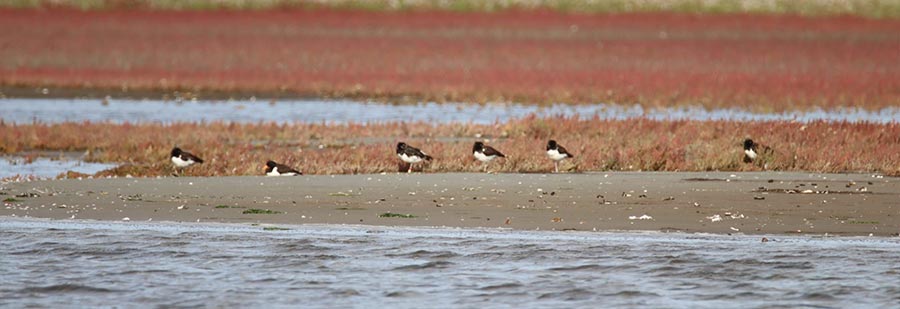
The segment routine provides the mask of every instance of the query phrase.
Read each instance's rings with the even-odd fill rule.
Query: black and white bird
[[[559,165],[560,161],[569,158],[574,158],[574,155],[570,154],[564,147],[560,145],[554,140],[549,140],[549,141],[546,147],[546,152],[549,158],[554,161],[555,168],[555,172],[558,173],[559,171]]]
[[[194,164],[199,164],[204,162],[202,159],[188,152],[182,151],[179,147],[174,147],[171,152],[171,160],[177,173],[177,169],[183,169],[188,167]]]
[[[497,150],[489,146],[484,145],[484,143],[480,142],[475,142],[473,148],[473,156],[478,160],[482,162],[484,167],[484,170],[487,171],[487,163],[499,157],[505,158],[506,156]]]
[[[419,149],[411,146],[403,142],[398,142],[396,149],[396,153],[401,160],[409,164],[409,168],[407,170],[408,173],[411,173],[413,169],[413,164],[422,162],[423,161],[431,161],[433,158],[425,153]]]
[[[752,163],[760,159],[773,156],[775,155],[775,151],[771,148],[765,145],[760,144],[755,142],[751,139],[748,138],[744,140],[743,146],[744,152],[743,163]],[[767,168],[767,163],[762,166]]]
[[[291,176],[302,175],[302,173],[286,165],[279,164],[271,160],[266,162],[265,174],[268,176]]]
[[[748,138],[744,140],[743,146],[744,150],[744,154],[743,163],[751,163],[759,156],[758,149],[758,145],[753,140]]]

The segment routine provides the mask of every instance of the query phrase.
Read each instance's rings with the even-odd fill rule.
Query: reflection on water
[[[100,171],[112,168],[116,166],[115,164],[95,163],[85,162],[74,158],[53,160],[46,158],[38,158],[28,163],[25,158],[19,157],[0,157],[0,178],[9,177],[18,175],[25,176],[31,175],[41,178],[48,178],[55,177],[62,173],[70,171],[92,175]]]
[[[532,105],[512,104],[494,104],[426,103],[407,105],[396,105],[347,101],[305,100],[271,103],[244,101],[230,101],[224,102],[204,101],[180,103],[162,101],[114,100],[105,105],[98,100],[42,99],[0,99],[0,119],[9,123],[30,123],[34,121],[53,123],[70,121],[155,122],[169,123],[174,122],[225,121],[255,123],[272,121],[281,123],[298,122],[332,122],[336,123],[357,122],[366,123],[396,121],[459,122],[490,123],[525,117],[531,114],[541,117],[562,115],[586,118],[617,119],[641,118],[658,119],[730,120],[746,121],[765,120],[794,120],[804,122],[821,120],[832,121],[865,121],[881,123],[896,122],[900,119],[900,108],[890,108],[879,111],[852,110],[793,112],[774,114],[757,114],[735,109],[708,110],[696,107],[690,108],[645,109],[637,105],[629,106],[604,104],[586,105],[556,105],[541,107]]]
[[[900,301],[900,287],[895,283],[900,273],[900,241],[895,238],[846,238],[774,237],[764,244],[758,236],[697,235],[693,234],[549,232],[344,226],[291,226],[285,231],[263,231],[261,227],[217,224],[204,225],[32,220],[0,218],[0,245],[4,250],[0,270],[5,284],[0,285],[0,306],[31,307],[87,306],[136,304],[146,306],[264,307],[294,305],[322,307],[364,307],[382,304],[394,307],[504,307],[668,307],[685,308],[708,307],[893,307]]]

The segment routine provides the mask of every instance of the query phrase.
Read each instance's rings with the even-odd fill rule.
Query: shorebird
[[[751,163],[753,162],[762,155],[771,155],[772,150],[770,147],[756,143],[752,139],[746,138],[743,143],[744,154],[743,161],[745,163]]]
[[[409,167],[407,170],[408,173],[411,173],[413,169],[413,164],[421,162],[424,160],[429,161],[433,159],[432,157],[423,152],[419,149],[411,146],[403,142],[399,142],[396,148],[396,152],[399,158],[404,162],[409,163]]]
[[[265,174],[268,176],[291,176],[302,175],[302,173],[288,166],[281,164],[279,164],[271,160],[266,162]]]
[[[758,146],[753,140],[748,138],[743,142],[744,154],[743,163],[751,163],[758,157],[757,146]]]
[[[549,158],[554,161],[555,168],[555,172],[559,174],[559,162],[567,158],[574,158],[574,155],[570,154],[564,147],[560,145],[554,140],[549,140],[549,141],[546,147],[546,152]]]
[[[173,163],[176,174],[177,177],[177,172],[179,168],[183,169],[195,164],[203,163],[204,161],[198,157],[188,152],[182,151],[179,147],[174,147],[171,152],[171,160]]]
[[[483,167],[485,172],[487,170],[487,163],[498,157],[505,158],[505,155],[493,148],[485,145],[481,142],[475,142],[473,148],[473,154],[476,159],[482,162]]]

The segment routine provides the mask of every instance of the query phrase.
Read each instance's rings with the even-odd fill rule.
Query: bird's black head
[[[176,147],[174,147],[171,152],[171,156],[173,157],[180,156],[182,152],[182,150],[180,148]]]
[[[556,149],[557,147],[557,142],[554,140],[549,140],[548,144],[547,145],[547,150]]]
[[[270,160],[266,162],[266,166],[272,168],[274,168],[276,166],[276,162],[275,162],[271,160]]]
[[[749,150],[755,147],[755,144],[753,140],[748,138],[747,140],[746,138],[743,144],[745,150]]]
[[[399,142],[396,148],[397,152],[400,152],[404,150],[407,146],[408,145],[403,142]]]
[[[479,142],[475,142],[473,148],[473,152],[481,151],[484,149],[484,145],[482,142],[478,141]]]

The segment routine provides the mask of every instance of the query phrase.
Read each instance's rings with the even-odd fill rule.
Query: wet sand
[[[633,230],[716,233],[850,235],[896,236],[900,230],[900,185],[896,178],[859,174],[822,174],[765,172],[751,173],[707,172],[687,173],[612,172],[579,174],[393,174],[283,177],[137,178],[49,180],[0,184],[0,197],[6,200],[0,216],[31,217],[58,219],[247,223],[276,228],[280,225],[299,224],[335,224],[499,228],[530,230],[569,230],[588,231]],[[273,213],[252,213],[254,209],[269,210]]]

